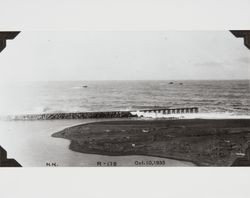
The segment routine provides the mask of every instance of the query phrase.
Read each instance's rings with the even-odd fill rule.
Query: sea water
[[[0,90],[0,116],[21,114],[71,112],[99,111],[128,110],[135,112],[140,109],[165,108],[172,108],[195,107],[199,108],[199,114],[186,114],[172,115],[181,118],[250,118],[250,80],[227,81],[170,81],[138,81],[96,81],[52,82],[26,82],[1,85]],[[55,163],[59,166],[96,166],[98,161],[110,162],[115,161],[122,166],[134,166],[135,161],[160,160],[162,158],[157,158],[142,156],[130,156],[114,157],[79,153],[68,150],[69,141],[64,139],[50,137],[53,133],[77,124],[99,121],[101,120],[63,120],[29,121],[0,121],[0,143],[8,152],[8,156],[15,159],[24,166],[46,166],[47,163]],[[194,164],[187,162],[182,162],[176,160],[164,159],[167,166],[189,166]],[[161,114],[147,115],[147,112],[143,117],[165,117]]]
[[[250,116],[250,80],[232,80],[210,81],[181,81],[77,81],[45,82],[27,82],[7,84],[0,86],[0,115],[30,114],[35,113],[81,112],[92,111],[130,110],[135,111],[139,109],[148,109],[157,107],[168,108],[198,107],[201,114],[213,113],[227,116],[230,115]]]

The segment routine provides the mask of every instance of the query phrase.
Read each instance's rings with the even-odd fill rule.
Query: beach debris
[[[229,143],[230,143],[230,140],[224,140],[224,142]]]
[[[174,84],[174,82],[169,82],[169,84]]]
[[[132,144],[132,147],[135,147],[135,144]]]
[[[183,85],[183,83],[179,83],[179,85]]]
[[[142,132],[144,133],[148,133],[150,131],[148,130],[143,129]]]
[[[108,129],[106,129],[105,132],[110,132],[110,130]]]
[[[81,86],[84,88],[85,88],[89,87],[86,85]]]

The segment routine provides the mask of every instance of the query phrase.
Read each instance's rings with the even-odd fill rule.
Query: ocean
[[[119,111],[125,110],[134,111],[142,109],[165,108],[174,108],[195,107],[199,107],[199,113],[195,116],[221,117],[248,117],[250,114],[250,80],[244,80],[196,81],[198,80],[188,81],[181,80],[177,81],[71,81],[49,82],[26,82],[9,84],[1,87],[0,111],[0,115],[36,114],[49,113],[83,112],[104,111]]]
[[[0,116],[12,115],[29,114],[73,112],[126,110],[135,111],[142,109],[149,109],[159,107],[169,108],[198,107],[200,113],[178,114],[174,114],[170,116],[181,116],[181,118],[250,118],[250,80],[230,81],[181,81],[89,81],[61,82],[24,82],[16,84],[1,85],[0,112]],[[169,159],[146,156],[110,156],[87,154],[71,151],[69,148],[70,141],[64,139],[51,137],[52,134],[70,126],[92,122],[101,121],[104,119],[88,119],[74,120],[47,120],[25,121],[12,121],[0,120],[0,145],[8,151],[8,157],[16,159],[22,166],[30,167],[39,166],[37,167],[45,166],[49,163],[55,163],[59,166],[97,166],[97,162],[116,162],[118,166],[135,166],[135,161],[144,161],[165,160],[165,166],[194,166],[193,163]],[[158,113],[156,117],[165,117]],[[147,117],[146,113],[142,116]]]

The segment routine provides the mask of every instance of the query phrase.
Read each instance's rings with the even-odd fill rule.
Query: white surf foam
[[[250,115],[239,115],[232,113],[227,112],[219,113],[220,112],[212,113],[189,113],[171,114],[165,114],[161,113],[147,112],[134,111],[130,113],[139,117],[148,118],[168,118],[187,119],[250,119]]]

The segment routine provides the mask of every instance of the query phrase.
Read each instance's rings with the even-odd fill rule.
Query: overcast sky
[[[7,47],[0,55],[0,81],[35,81],[40,80],[44,81],[57,80],[166,80],[189,79],[250,79],[250,52],[243,44],[243,39],[235,38],[229,31],[209,31],[197,32],[193,31],[175,32],[97,32],[39,32],[22,32],[13,40],[8,40]]]

